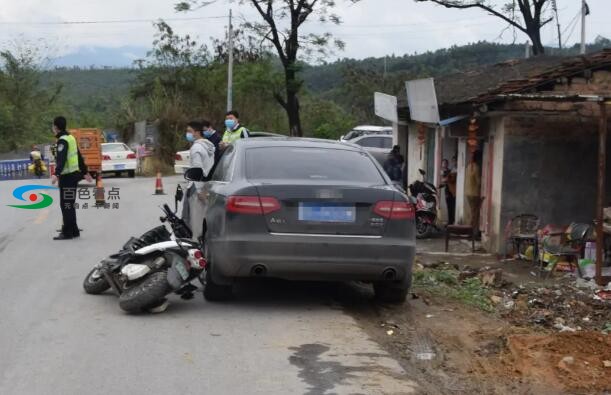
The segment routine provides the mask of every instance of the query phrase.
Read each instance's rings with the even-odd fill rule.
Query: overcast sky
[[[227,24],[228,4],[225,0],[188,14],[175,14],[173,0],[0,0],[0,45],[21,36],[39,42],[43,41],[56,50],[58,55],[69,53],[84,47],[121,47],[125,46],[150,47],[153,38],[154,30],[150,22],[139,22],[59,25],[50,23],[74,21],[149,20],[160,18],[170,19],[169,23],[180,33],[189,33],[205,40],[211,36],[221,37]],[[352,5],[347,1],[337,0],[336,12],[342,17],[343,24],[338,27],[322,25],[314,21],[307,26],[308,30],[316,32],[330,31],[347,44],[346,50],[336,54],[340,57],[360,58],[390,54],[401,55],[407,53],[421,52],[483,40],[502,42],[513,42],[512,31],[505,32],[502,38],[498,36],[505,26],[501,21],[478,10],[449,10],[431,3],[416,3],[412,0],[362,0],[360,4]],[[592,13],[588,18],[588,42],[599,35],[611,38],[611,24],[607,21],[611,12],[611,0],[588,0]],[[579,40],[580,26],[576,24],[573,30],[570,24],[578,14],[581,0],[557,0],[564,37],[570,46]],[[555,24],[549,24],[543,30],[543,40],[545,45],[557,45],[557,36]],[[231,6],[238,17],[247,18],[257,17],[250,7],[233,2]],[[526,36],[518,32],[517,42],[526,42]],[[195,20],[184,20],[184,18],[206,18]]]

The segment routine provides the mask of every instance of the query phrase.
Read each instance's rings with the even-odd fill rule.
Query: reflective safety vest
[[[242,137],[242,133],[245,132],[246,136],[248,132],[245,127],[241,126],[235,130],[231,131],[228,130],[224,133],[222,141],[226,143],[231,144],[237,141]]]
[[[70,135],[64,135],[59,138],[66,142],[68,146],[68,150],[66,154],[66,161],[63,168],[61,173],[62,175],[67,174],[73,173],[79,171],[78,152],[78,147],[77,142],[74,136]]]

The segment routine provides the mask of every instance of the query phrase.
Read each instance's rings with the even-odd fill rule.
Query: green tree
[[[0,151],[13,150],[43,139],[49,139],[51,135],[50,130],[55,102],[61,90],[61,86],[45,89],[40,82],[40,65],[42,61],[39,50],[32,46],[21,46],[13,50],[6,50],[0,51]]]
[[[277,92],[275,98],[285,111],[287,115],[290,132],[292,136],[302,136],[303,132],[300,117],[300,104],[298,96],[304,82],[299,76],[299,59],[303,56],[307,57],[316,54],[324,56],[333,44],[342,50],[344,43],[339,40],[333,40],[331,34],[303,34],[302,29],[305,23],[313,17],[318,17],[318,21],[340,24],[340,18],[332,12],[336,5],[336,0],[241,0],[241,4],[250,4],[258,13],[263,21],[249,22],[245,25],[274,48],[283,68],[284,74],[284,94]],[[187,11],[195,7],[205,6],[216,1],[187,0],[176,4],[177,11]],[[350,0],[354,2],[359,0]]]
[[[545,51],[541,38],[541,28],[553,20],[553,17],[546,18],[543,16],[546,4],[550,4],[551,0],[513,0],[505,2],[501,8],[495,6],[492,2],[485,0],[414,0],[418,2],[430,1],[448,8],[464,9],[473,8],[479,8],[496,17],[508,23],[510,26],[519,30],[526,34],[532,42],[534,55],[543,55]]]

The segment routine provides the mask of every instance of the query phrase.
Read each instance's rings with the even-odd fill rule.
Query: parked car
[[[374,158],[381,164],[383,165],[393,147],[393,135],[379,134],[373,135],[369,134],[360,136],[349,141],[349,143],[360,146],[374,156]]]
[[[175,158],[175,163],[174,168],[176,174],[184,174],[185,170],[189,168],[190,159],[189,150],[184,151],[180,151],[176,153]],[[274,133],[253,131],[249,131],[249,138],[270,137],[282,137],[282,135]]]
[[[137,166],[136,153],[129,148],[126,144],[122,143],[101,143],[102,159],[102,173],[115,173],[118,175],[125,172],[131,177],[135,177],[135,173]]]
[[[205,181],[206,208],[202,219],[208,265],[204,295],[208,300],[220,300],[230,296],[234,279],[250,277],[272,277],[293,280],[356,280],[373,282],[376,297],[389,302],[402,302],[410,289],[412,265],[415,252],[415,209],[405,194],[396,189],[379,164],[360,147],[326,140],[284,138],[243,139],[226,149],[217,165],[205,178],[200,168],[189,169],[184,175],[188,180]]]
[[[190,153],[189,149],[184,151],[180,151],[175,154],[175,163],[174,167],[176,175],[177,174],[182,174],[189,168],[190,158]]]
[[[393,127],[383,126],[361,125],[354,128],[349,132],[347,134],[340,137],[340,141],[346,142],[365,135],[392,135]]]

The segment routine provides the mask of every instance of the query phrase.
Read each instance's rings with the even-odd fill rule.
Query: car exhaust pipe
[[[251,270],[251,276],[258,277],[262,277],[266,275],[267,270],[265,266],[261,265],[255,265]]]
[[[396,280],[397,276],[396,272],[394,269],[390,268],[385,270],[384,271],[382,275],[383,279],[389,281]]]

